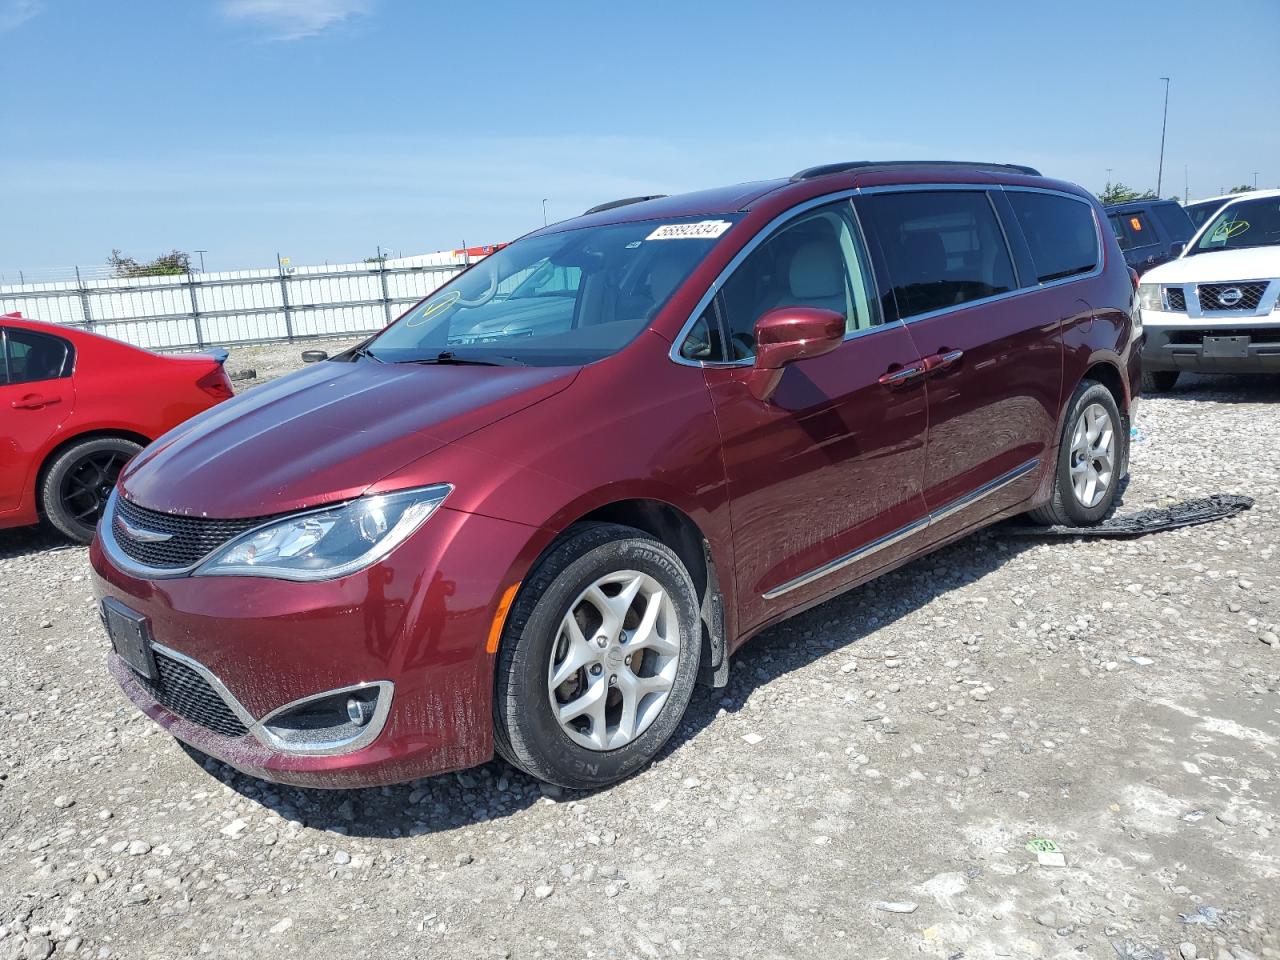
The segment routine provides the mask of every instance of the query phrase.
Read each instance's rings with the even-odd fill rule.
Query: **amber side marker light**
[[[509,586],[504,592],[499,602],[493,619],[486,646],[486,653],[495,654],[498,650],[502,632],[505,624],[505,620],[521,583],[517,582]]]

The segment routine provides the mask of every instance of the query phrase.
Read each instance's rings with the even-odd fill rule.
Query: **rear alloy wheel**
[[[1143,370],[1141,384],[1144,393],[1159,393],[1171,391],[1179,378],[1179,371],[1151,371]]]
[[[118,437],[100,437],[77,443],[60,454],[45,473],[40,492],[41,507],[45,516],[53,526],[73,541],[84,544],[90,543],[111,493],[123,468],[142,448],[138,443]]]
[[[588,789],[608,785],[638,770],[655,756],[679,724],[692,694],[702,642],[696,595],[687,570],[669,547],[634,528],[593,522],[574,529],[539,563],[524,585],[508,620],[499,656],[495,702],[495,745],[506,759],[535,777],[569,788]]]
[[[1083,381],[1077,389],[1069,405],[1059,448],[1051,502],[1030,512],[1031,519],[1048,525],[1089,526],[1100,522],[1113,506],[1119,487],[1122,466],[1127,463],[1127,438],[1115,399],[1105,385],[1092,381]]]

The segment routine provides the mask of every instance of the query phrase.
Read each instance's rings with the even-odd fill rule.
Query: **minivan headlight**
[[[1141,283],[1138,288],[1139,304],[1144,309],[1159,311],[1164,309],[1161,298],[1161,288],[1159,284],[1147,283]]]
[[[195,576],[223,575],[264,577],[300,581],[332,580],[358,571],[383,558],[421,526],[431,516],[453,489],[448,483],[428,487],[360,498],[334,507],[312,510],[286,517],[250,531],[227,544],[194,571]]]

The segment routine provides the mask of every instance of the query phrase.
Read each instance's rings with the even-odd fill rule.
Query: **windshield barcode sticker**
[[[712,239],[720,237],[732,225],[729,221],[718,220],[706,220],[702,222],[678,224],[669,224],[658,227],[647,236],[645,240],[696,239]]]

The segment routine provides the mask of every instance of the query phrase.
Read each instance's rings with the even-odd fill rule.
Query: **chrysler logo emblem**
[[[165,542],[173,538],[173,534],[149,530],[133,526],[122,518],[117,517],[116,522],[122,531],[133,540],[144,543],[156,543]]]
[[[1243,299],[1243,294],[1239,287],[1230,287],[1223,290],[1219,293],[1217,298],[1220,305],[1227,307],[1233,306],[1238,303]]]

